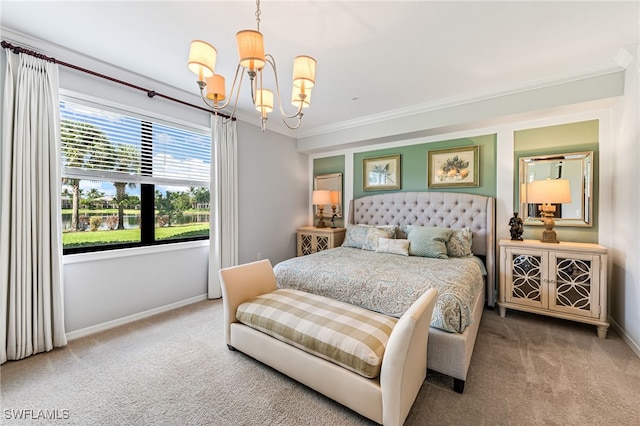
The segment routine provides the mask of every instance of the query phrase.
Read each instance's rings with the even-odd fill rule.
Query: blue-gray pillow
[[[410,242],[409,249],[409,255],[444,259],[448,259],[446,243],[449,241],[452,230],[447,228],[429,227],[417,226],[411,225],[406,227],[408,232],[407,238]]]
[[[369,225],[357,225],[347,224],[345,238],[342,247],[350,247],[357,248],[361,249],[366,240],[367,232],[370,227]]]

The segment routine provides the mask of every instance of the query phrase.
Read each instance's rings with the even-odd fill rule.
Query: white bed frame
[[[433,328],[429,330],[427,361],[428,369],[454,377],[454,390],[459,393],[463,392],[469,366],[485,302],[490,308],[495,306],[496,299],[495,272],[495,199],[491,197],[462,193],[436,192],[395,192],[362,197],[349,202],[348,224],[389,225],[415,225],[444,227],[456,229],[469,227],[473,233],[472,252],[483,259],[487,271],[485,291],[478,295],[473,308],[474,323],[467,327],[463,333],[451,333]],[[399,238],[406,237],[401,230]]]

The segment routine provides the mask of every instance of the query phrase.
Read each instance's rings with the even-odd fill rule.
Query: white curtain
[[[61,214],[59,193],[61,189],[60,166],[60,147],[58,101],[58,65],[24,54],[15,54],[5,48],[7,61],[2,116],[2,148],[0,152],[0,260],[1,362],[20,359],[67,344],[64,328],[62,280]]]
[[[210,191],[212,195],[211,203],[210,226],[211,231],[209,267],[208,298],[221,298],[221,290],[218,272],[222,268],[238,265],[238,206],[237,149],[237,141],[236,122],[212,115],[212,153],[211,182]]]

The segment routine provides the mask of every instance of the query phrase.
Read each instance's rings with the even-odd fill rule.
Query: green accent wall
[[[342,173],[344,177],[345,169],[345,155],[339,155],[337,156],[327,157],[314,159],[313,166],[313,170],[314,176],[319,175],[335,173]]]
[[[599,120],[586,121],[532,129],[527,129],[514,132],[514,211],[519,211],[519,195],[520,157],[526,157],[588,151],[594,151],[592,168],[593,172],[592,227],[578,226],[557,226],[553,229],[556,231],[558,240],[589,243],[598,243],[599,180]],[[542,225],[525,225],[523,239],[539,239],[543,229]]]
[[[354,198],[371,195],[385,193],[391,191],[363,191],[363,159],[400,154],[401,182],[400,192],[421,191],[470,193],[495,197],[496,193],[496,134],[480,136],[418,144],[386,149],[368,151],[354,154],[354,169],[353,190]],[[479,145],[479,187],[431,188],[427,188],[427,151],[461,147],[474,146]]]

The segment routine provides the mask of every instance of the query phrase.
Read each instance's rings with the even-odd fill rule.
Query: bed
[[[429,288],[437,288],[439,295],[429,331],[427,363],[428,369],[453,377],[455,390],[459,393],[463,391],[479,325],[485,303],[492,308],[495,304],[495,246],[494,217],[495,202],[493,198],[474,194],[438,192],[397,192],[361,197],[350,202],[346,246],[351,242],[349,235],[371,227],[387,231],[389,238],[379,239],[380,243],[403,243],[407,241],[389,241],[395,238],[405,240],[410,232],[438,229],[458,233],[464,230],[471,233],[470,249],[474,256],[443,259],[419,256],[400,256],[375,248],[340,247],[280,262],[274,268],[279,288],[298,289],[349,303],[389,315],[398,317],[422,294]]]

